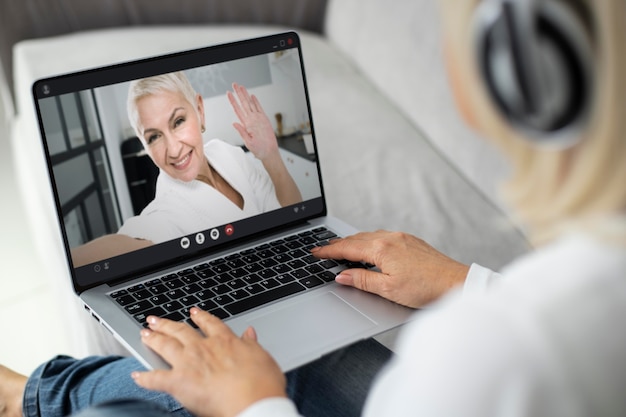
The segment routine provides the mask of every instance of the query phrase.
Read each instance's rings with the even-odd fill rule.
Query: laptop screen
[[[189,260],[231,244],[324,214],[325,209],[299,38],[294,32],[185,52],[40,80],[32,87],[63,238],[77,291],[150,272],[168,265]]]

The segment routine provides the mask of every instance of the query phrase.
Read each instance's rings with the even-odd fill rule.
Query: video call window
[[[155,186],[159,171],[146,153],[144,146],[131,127],[126,110],[129,81],[88,90],[40,99],[40,109],[69,246],[73,248],[109,234],[115,234],[127,220],[140,214],[145,206],[154,198]],[[226,96],[234,83],[242,85],[259,99],[276,135],[281,155],[305,201],[322,196],[310,131],[310,121],[297,49],[292,49],[185,70],[184,75],[203,99],[206,129],[203,138],[205,143],[215,138],[242,149],[254,164],[261,165],[246,148],[239,134],[233,126],[237,118]]]

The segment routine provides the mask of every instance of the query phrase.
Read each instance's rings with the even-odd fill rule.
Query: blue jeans
[[[123,417],[135,415],[158,417],[162,415],[192,416],[178,402],[167,394],[146,390],[136,385],[130,376],[132,371],[145,369],[136,359],[116,356],[94,357],[78,360],[64,356],[59,356],[38,367],[28,379],[23,402],[24,417],[64,416],[80,412],[80,417],[101,417],[110,416]],[[287,393],[297,406],[300,413],[306,417],[329,416],[351,417],[360,415],[363,404],[372,381],[380,369],[390,358],[391,352],[372,338],[338,351],[302,367],[287,373]],[[152,407],[150,414],[146,407]],[[93,407],[100,404],[105,404],[100,407]]]

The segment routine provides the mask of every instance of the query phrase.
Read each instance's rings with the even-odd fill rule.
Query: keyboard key
[[[162,278],[163,281],[166,281],[178,278],[178,274],[172,273],[167,275]]]
[[[233,277],[238,278],[244,277],[244,276],[248,274],[248,273],[245,268],[239,268],[232,270],[230,273]]]
[[[304,269],[297,269],[299,270],[292,271],[291,274],[298,279],[303,278],[310,276],[310,273]]]
[[[242,259],[235,259],[227,262],[227,265],[233,269],[235,269],[240,268],[246,264]]]
[[[217,303],[219,305],[224,305],[230,303],[234,301],[229,295],[222,295],[214,298],[213,301]]]
[[[132,286],[127,288],[127,289],[129,293],[133,293],[144,289],[146,288],[145,285],[141,284],[139,284]]]
[[[224,284],[220,284],[212,289],[212,291],[219,295],[225,294],[231,291],[231,289],[228,285]]]
[[[296,279],[290,274],[281,274],[275,277],[275,279],[279,281],[281,284],[285,284],[289,282],[293,281]]]
[[[299,280],[299,282],[308,288],[312,288],[320,285],[324,283],[320,278],[314,277],[310,277]]]
[[[265,269],[258,272],[258,276],[262,278],[263,279],[267,279],[275,276],[279,274],[275,271],[271,269]]]
[[[234,277],[228,273],[222,273],[213,277],[213,279],[219,283],[225,283],[232,280]]]
[[[228,261],[233,261],[237,260],[241,258],[241,254],[239,253],[235,253],[230,255],[229,255],[224,258],[227,262],[228,264]]]
[[[130,295],[126,295],[116,298],[116,302],[122,306],[125,306],[133,303],[137,301],[135,298]]]
[[[301,249],[295,249],[297,250],[292,250],[288,252],[288,255],[294,258],[300,258],[308,255],[308,253]]]
[[[281,244],[281,245],[276,246],[271,249],[274,253],[278,254],[282,254],[287,252],[290,250],[286,246]]]
[[[205,291],[201,291],[194,294],[198,299],[203,300],[207,300],[213,298],[216,294],[210,290],[203,290]]]
[[[231,297],[236,300],[240,300],[249,296],[250,294],[245,291],[246,290],[240,289],[238,290],[233,291],[227,295],[231,296]]]
[[[257,262],[262,259],[256,255],[252,254],[248,254],[250,255],[243,256],[242,260],[246,263],[250,264],[251,263]]]
[[[252,284],[260,282],[263,278],[256,274],[251,274],[246,277],[243,278],[244,281],[248,284]]]
[[[186,318],[179,312],[175,311],[175,312],[170,313],[163,316],[161,317],[163,318],[178,322],[180,322],[184,320]]]
[[[326,230],[326,231],[319,233],[314,236],[317,240],[321,241],[325,240],[329,240],[337,237],[338,236],[334,233],[330,231]]]
[[[171,298],[170,299],[174,300],[182,297],[186,295],[185,292],[179,289],[175,289],[177,290],[172,290],[167,292],[166,295]]]
[[[204,270],[202,270],[197,272],[198,277],[202,279],[205,279],[210,278],[216,275],[212,270],[208,269]]]
[[[207,289],[214,287],[218,285],[217,281],[214,280],[209,278],[210,279],[204,279],[198,282],[197,284],[201,286],[202,288]]]
[[[181,287],[185,285],[185,283],[181,280],[177,278],[176,279],[170,280],[165,282],[166,287],[170,289],[176,289]]]
[[[137,303],[130,305],[124,308],[131,314],[136,314],[144,311],[147,310],[153,306],[150,302],[146,300],[142,300]]]
[[[127,290],[124,289],[124,290],[115,291],[109,295],[113,298],[117,298],[122,296],[127,295],[129,294]]]
[[[222,263],[224,264],[213,265],[212,268],[213,271],[218,274],[222,274],[227,272],[231,270],[233,268],[229,267],[226,263]]]
[[[165,296],[167,295],[160,294],[162,295],[156,295],[149,298],[150,302],[151,302],[155,305],[160,305],[170,301],[169,297]]]
[[[296,240],[285,243],[285,246],[292,250],[296,250],[302,247],[303,245],[301,241],[300,240]],[[297,237],[295,238],[297,239]]]
[[[178,310],[183,307],[181,303],[177,301],[172,301],[162,305],[162,307],[168,311],[168,312],[172,312]]]
[[[188,294],[194,294],[202,290],[202,289],[199,285],[195,284],[190,284],[192,285],[188,285],[181,287],[181,290],[185,291]]]
[[[140,300],[148,298],[152,295],[149,291],[144,289],[133,293],[133,296],[138,300]]]
[[[178,272],[177,275],[183,277],[181,276],[189,275],[193,274],[194,270],[189,268]]]
[[[299,259],[295,259],[288,262],[287,263],[291,268],[295,269],[303,267],[306,265],[303,261]]]
[[[207,263],[203,263],[199,265],[198,265],[193,268],[196,271],[202,271],[207,269],[210,268],[209,264]]]
[[[199,299],[192,295],[189,296],[183,297],[178,300],[181,304],[186,307],[190,307],[195,305],[199,303]]]
[[[265,280],[260,282],[260,286],[261,284],[264,288],[269,289],[279,286],[280,284],[278,281],[272,278],[271,279]]]
[[[325,270],[319,265],[317,264],[313,264],[305,267],[305,270],[312,274],[316,274],[321,272]]]
[[[324,272],[317,274],[317,277],[321,279],[325,282],[331,282],[335,280],[335,274],[329,271],[324,271]]]
[[[167,291],[168,291],[168,289],[165,285],[161,284],[157,285],[156,285],[149,287],[150,292],[151,292],[156,295],[161,294]]]
[[[306,263],[309,264],[315,263],[319,261],[319,259],[312,255],[308,255],[304,257],[301,260]],[[335,262],[335,266],[337,265]]]
[[[198,304],[197,307],[203,310],[208,311],[210,310],[218,307],[218,305],[214,302],[210,300],[206,300]]]
[[[261,267],[262,268],[269,268],[274,266],[278,264],[278,262],[271,258],[267,258],[269,259],[263,259],[258,262],[258,263]]]
[[[260,284],[254,284],[245,287],[246,291],[250,293],[251,294],[256,294],[265,290]]]
[[[262,250],[257,253],[258,256],[262,258],[270,258],[274,256],[275,255],[271,250],[265,249],[267,250]]]
[[[274,260],[280,264],[288,261],[292,259],[290,256],[285,253],[281,254],[279,254],[273,257]]]
[[[311,237],[303,237],[301,240],[301,241],[305,246],[314,245],[318,243],[318,242],[315,238]]]
[[[238,279],[231,281],[227,284],[233,289],[239,289],[245,286],[246,284],[247,283],[243,280],[241,279]]]
[[[280,274],[287,273],[293,269],[286,264],[280,264],[273,267],[273,270]]]
[[[288,296],[305,290],[304,286],[297,282],[292,282],[292,283],[282,286],[277,287],[271,290],[263,292],[251,297],[235,302],[224,307],[230,314],[235,315],[251,309]]]
[[[217,258],[219,259],[215,259],[209,262],[209,264],[211,267],[225,263],[227,261],[223,258]]]
[[[333,260],[327,259],[325,260],[324,260],[319,263],[323,268],[330,269],[339,265],[338,263]]]
[[[217,309],[210,310],[209,313],[223,320],[224,319],[228,318],[230,315],[225,311],[221,308],[215,308]]]
[[[259,271],[263,269],[263,266],[259,263],[252,263],[254,264],[249,264],[244,266],[243,269],[249,273],[254,273]]]
[[[164,310],[160,307],[155,307],[151,309],[150,309],[138,314],[134,315],[135,321],[136,319],[139,323],[143,323],[145,322],[147,317],[151,315],[160,317],[166,314],[165,310]]]
[[[195,283],[201,279],[198,275],[194,274],[190,274],[183,276],[181,279],[187,284],[191,284]]]

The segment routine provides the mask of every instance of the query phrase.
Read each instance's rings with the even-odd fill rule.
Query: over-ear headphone
[[[523,131],[533,142],[561,146],[571,145],[580,136],[581,128],[589,115],[593,92],[593,52],[590,25],[583,21],[580,10],[573,10],[573,0],[485,0],[477,7],[474,18],[474,33],[479,72],[495,105],[512,124]]]

